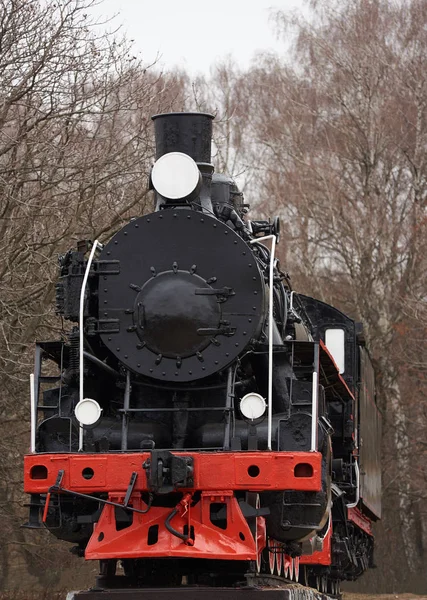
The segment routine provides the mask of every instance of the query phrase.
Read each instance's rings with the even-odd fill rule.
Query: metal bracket
[[[98,274],[107,275],[111,275],[120,274],[120,260],[99,260],[94,263],[96,267]]]
[[[160,494],[167,494],[179,488],[192,487],[193,483],[194,467],[194,461],[192,457],[184,456],[177,456],[168,451],[156,450],[150,451],[150,458],[144,463],[143,467],[147,473],[147,482],[150,489],[154,492]]]
[[[225,302],[228,298],[235,295],[235,291],[231,288],[227,287],[217,289],[213,288],[195,288],[195,295],[216,295],[219,303]]]

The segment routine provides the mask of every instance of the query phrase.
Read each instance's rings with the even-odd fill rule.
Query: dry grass
[[[58,591],[46,590],[30,591],[13,590],[7,591],[0,592],[0,600],[65,600],[67,595],[67,591]]]

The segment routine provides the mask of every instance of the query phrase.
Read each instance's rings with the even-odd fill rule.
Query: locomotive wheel
[[[294,579],[297,583],[299,581],[300,563],[300,557],[298,556],[293,559],[294,563]]]
[[[294,560],[291,556],[290,558],[289,563],[289,579],[292,580],[293,580],[294,572]]]
[[[276,562],[276,543],[274,539],[269,538],[268,543],[268,557],[270,572],[272,574],[274,574],[275,570]]]
[[[251,517],[247,519],[247,521],[255,541],[256,553],[257,556],[256,561],[256,569],[257,573],[261,573],[262,555],[262,549],[260,549],[260,540],[261,532],[259,526],[258,517]],[[258,493],[252,493],[248,492],[246,495],[246,501],[248,504],[256,509],[260,509],[260,498]]]
[[[289,570],[289,556],[285,554],[283,556],[283,576],[286,578],[288,578]]]
[[[276,547],[277,552],[276,556],[277,572],[280,577],[282,575],[283,557],[283,550],[281,545],[277,543],[277,549]]]

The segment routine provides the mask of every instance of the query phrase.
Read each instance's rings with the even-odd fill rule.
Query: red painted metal
[[[371,520],[367,517],[357,508],[348,508],[348,520],[352,522],[369,535],[373,537],[372,524]]]
[[[207,492],[222,489],[257,491],[291,490],[312,491],[321,491],[321,454],[317,452],[263,452],[233,452],[209,453],[173,452],[180,456],[191,456],[194,461],[194,486],[186,491],[198,490]],[[126,491],[133,471],[138,474],[134,490],[140,492],[148,491],[146,473],[142,465],[150,458],[149,452],[100,455],[96,454],[33,454],[24,456],[24,488],[26,493],[46,493],[55,483],[59,470],[64,470],[62,486],[77,492],[86,493],[113,492],[117,493]],[[311,477],[295,477],[295,468],[302,463],[311,465],[313,472]],[[31,478],[32,467],[43,466],[48,470],[46,479]],[[91,468],[94,474],[89,480],[83,476],[83,469]],[[248,474],[255,472],[249,468],[256,465],[260,472],[255,477]]]
[[[153,507],[145,514],[133,513],[133,523],[128,527],[117,531],[113,505],[105,505],[99,520],[94,526],[94,530],[85,552],[85,559],[177,557],[236,560],[257,560],[257,545],[232,490],[219,490],[210,492],[202,492],[200,499],[193,507],[188,500],[177,505],[178,512],[170,522],[171,527],[180,534],[190,533],[191,539],[184,541],[166,529],[165,522],[172,509],[163,507]],[[227,520],[226,529],[219,528],[210,519],[210,503],[222,503],[226,505]],[[138,494],[133,494],[129,503],[135,508],[143,510],[147,507]],[[109,500],[122,503],[124,495],[109,493]],[[260,548],[265,547],[265,527],[263,535],[259,533],[258,542]],[[262,532],[263,527],[259,527],[257,532]]]

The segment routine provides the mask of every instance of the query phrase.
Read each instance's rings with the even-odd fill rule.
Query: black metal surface
[[[156,144],[156,160],[168,152],[181,152],[187,154],[198,163],[211,163],[211,155],[212,123],[214,116],[207,113],[166,113],[153,116]]]
[[[120,361],[134,372],[164,381],[185,382],[201,379],[225,368],[238,356],[258,333],[264,315],[264,282],[250,247],[230,228],[213,217],[186,210],[166,210],[137,219],[117,233],[102,251],[101,259],[114,259],[120,261],[120,273],[101,275],[99,285],[99,318],[119,320],[119,332],[101,333],[102,341]]]

